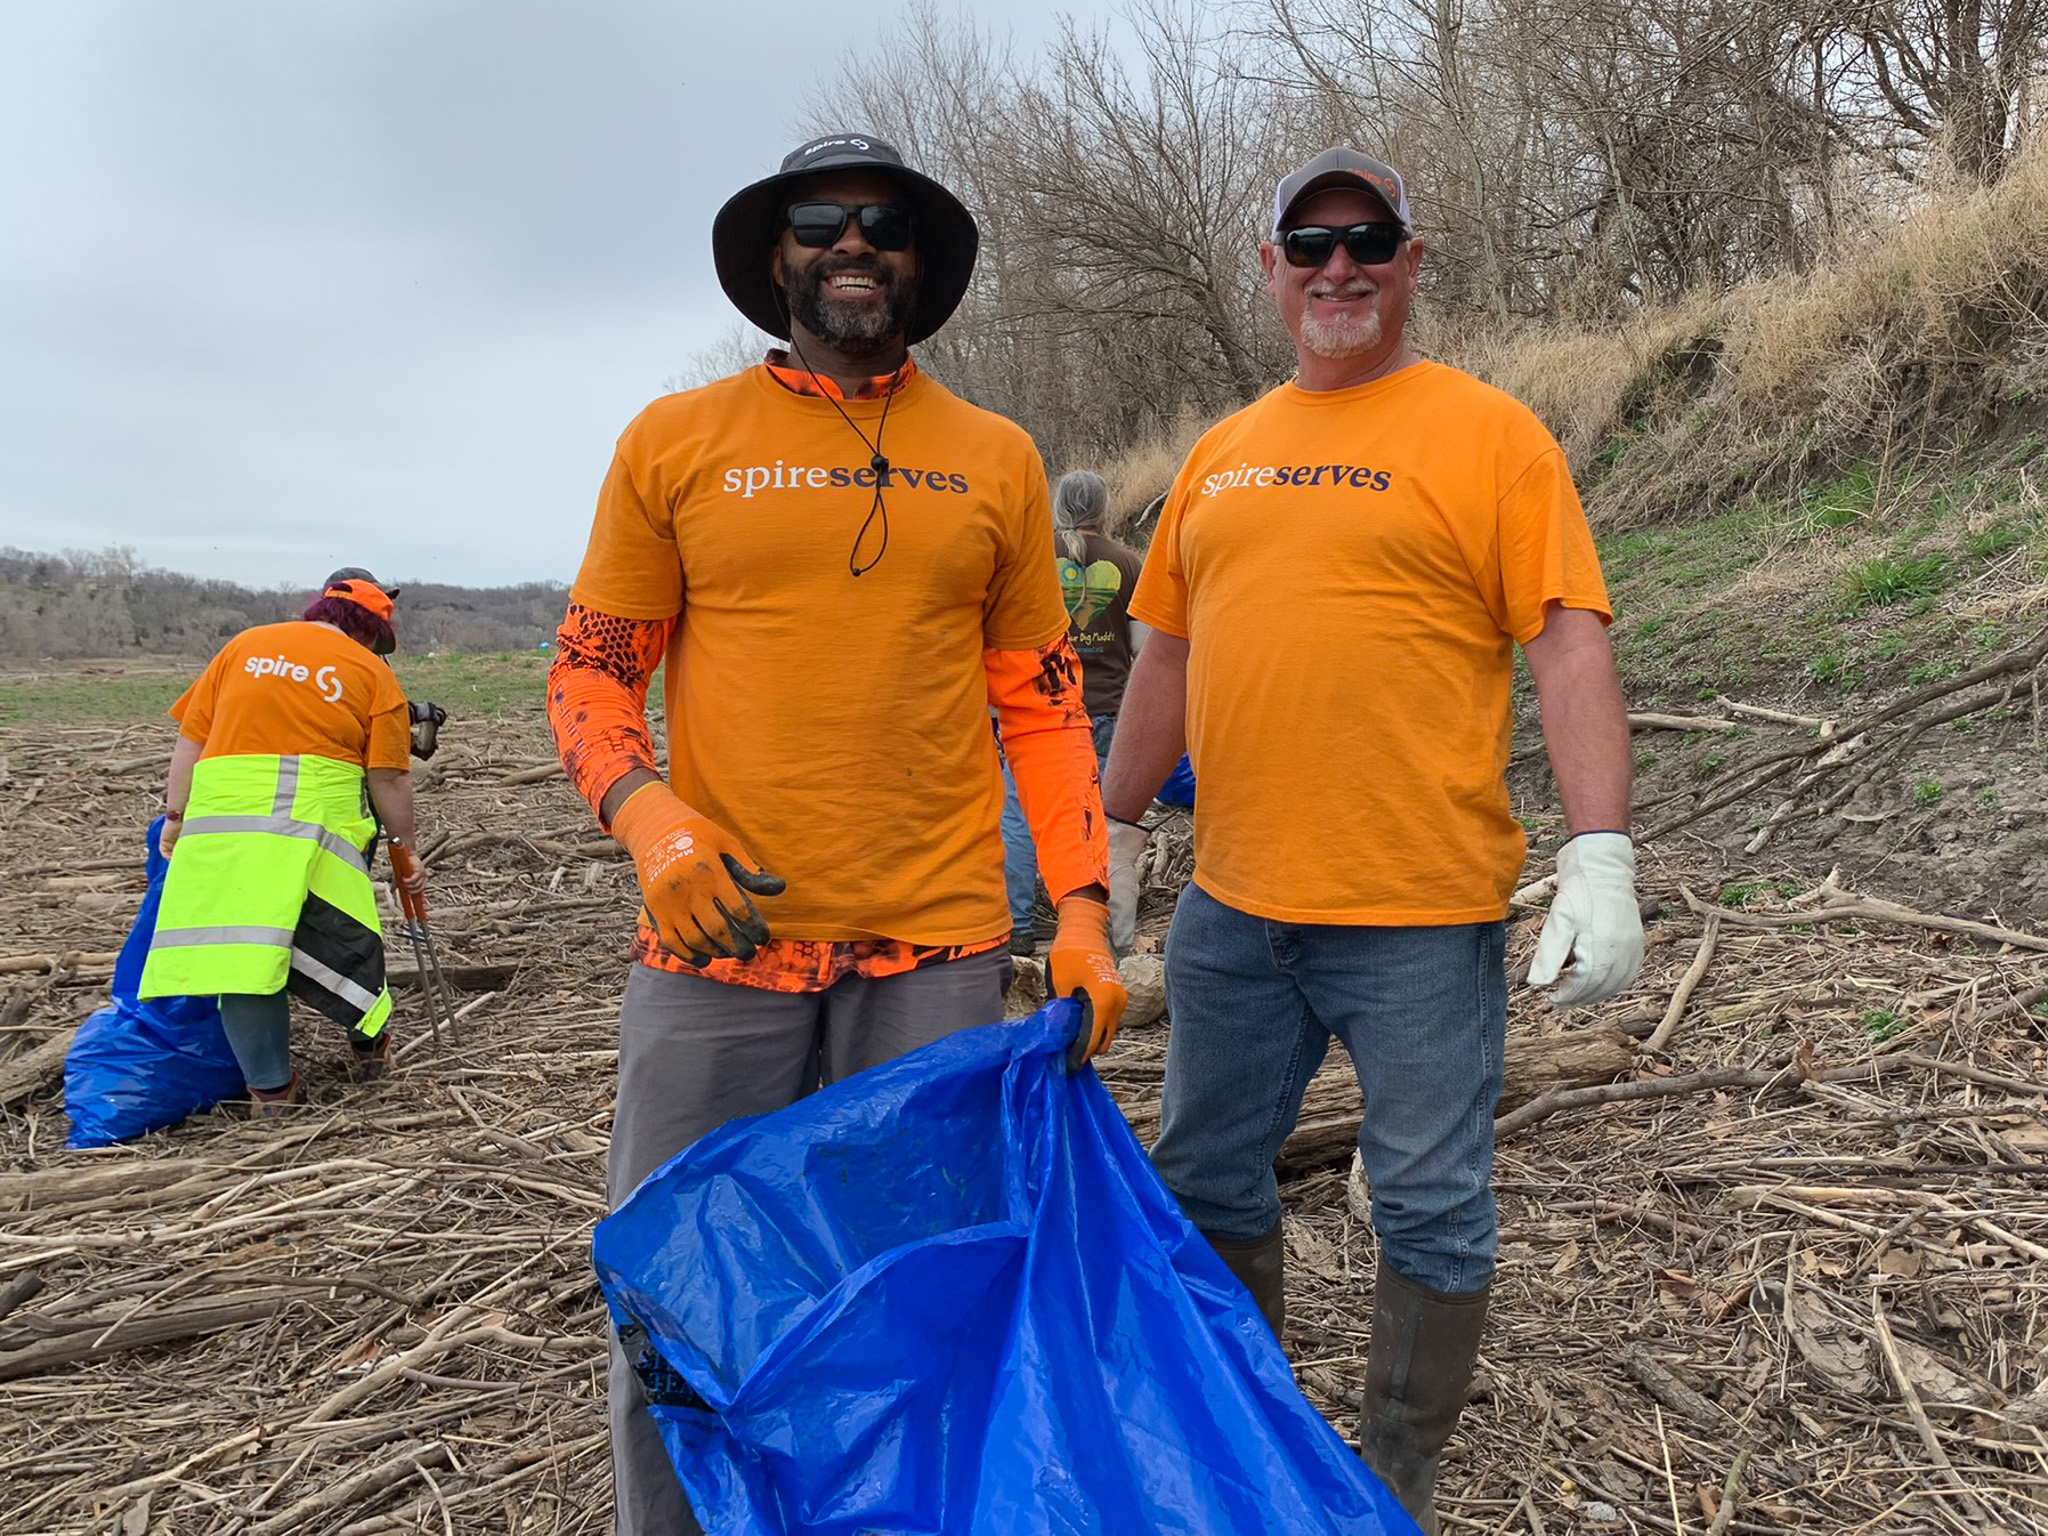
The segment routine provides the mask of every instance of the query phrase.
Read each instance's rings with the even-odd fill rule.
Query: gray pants
[[[730,1119],[781,1109],[812,1091],[959,1030],[1000,1020],[1010,971],[1008,955],[997,950],[877,980],[849,976],[824,992],[789,994],[731,985],[635,965],[621,1011],[618,1094],[608,1162],[607,1201],[614,1208],[672,1155]],[[617,1536],[700,1536],[701,1527],[691,1514],[634,1372],[615,1339],[611,1350],[609,1403]]]

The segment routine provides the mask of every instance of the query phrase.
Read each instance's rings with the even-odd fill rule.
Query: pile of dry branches
[[[600,1195],[633,875],[553,769],[537,711],[451,732],[422,792],[432,923],[465,991],[458,1039],[427,1045],[413,992],[401,994],[399,1067],[381,1086],[348,1086],[340,1032],[303,1018],[298,1046],[315,1102],[291,1121],[251,1125],[221,1111],[116,1150],[69,1154],[50,1049],[97,1002],[140,891],[140,833],[159,794],[166,729],[0,733],[12,791],[0,800],[9,878],[0,884],[0,1525],[7,1533],[603,1532],[610,1523],[602,1408],[605,1319],[586,1254]],[[1443,1475],[1446,1528],[1458,1531],[2048,1531],[2048,1334],[2038,1316],[2048,1250],[2042,943],[1859,899],[1814,876],[1808,897],[1724,907],[1699,847],[1674,839],[1644,851],[1643,890],[1667,893],[1637,989],[1589,1021],[1555,1014],[1525,988],[1513,995],[1514,1099],[1501,1108],[1502,1269],[1479,1391]],[[1348,1157],[1358,1110],[1345,1063],[1330,1062],[1284,1159],[1292,1273],[1288,1346],[1310,1399],[1348,1433],[1364,1359],[1374,1243]],[[1101,1071],[1141,1133],[1156,1118],[1167,1028],[1129,1030]],[[1161,879],[1185,877],[1185,831],[1162,840]],[[1519,908],[1514,954],[1525,956],[1541,914]],[[1156,944],[1167,918],[1161,899],[1142,924]]]

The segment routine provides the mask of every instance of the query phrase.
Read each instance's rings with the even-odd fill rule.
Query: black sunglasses
[[[829,247],[840,239],[849,221],[857,218],[862,235],[869,245],[879,251],[899,251],[911,248],[913,232],[910,210],[895,204],[843,205],[825,200],[793,204],[786,213],[787,224],[798,245],[816,250]]]
[[[1302,226],[1284,231],[1278,240],[1286,261],[1296,268],[1318,268],[1327,262],[1340,239],[1352,262],[1366,266],[1383,264],[1391,260],[1408,235],[1401,224],[1390,222],[1364,222],[1341,228],[1322,226]]]

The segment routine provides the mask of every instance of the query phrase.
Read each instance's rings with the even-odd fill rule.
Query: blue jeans
[[[1334,1036],[1350,1053],[1367,1107],[1358,1142],[1372,1194],[1372,1218],[1387,1263],[1414,1283],[1451,1295],[1478,1291],[1491,1281],[1498,1241],[1492,1186],[1493,1111],[1502,1088],[1506,1013],[1503,923],[1438,927],[1382,927],[1293,924],[1259,919],[1224,904],[1190,883],[1180,897],[1166,947],[1166,978],[1171,1029],[1155,1167],[1196,1227],[1217,1238],[1248,1241],[1274,1229],[1282,1211],[1272,1162],[1297,1121],[1304,1093]]]
[[[289,997],[282,990],[269,994],[222,994],[219,1000],[224,1031],[247,1085],[266,1092],[287,1087],[293,1074],[290,1053]]]
[[[1005,799],[1000,825],[1005,851],[1005,882],[1012,929],[1029,933],[1034,921],[1038,868],[1036,851],[1007,760],[1003,764]],[[1092,738],[1099,774],[1105,767],[1115,729],[1116,715],[1112,714],[1091,717]]]

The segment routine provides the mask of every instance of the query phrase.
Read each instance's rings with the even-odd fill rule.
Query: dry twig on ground
[[[408,1048],[385,1084],[350,1088],[340,1032],[301,1022],[314,1103],[290,1121],[254,1125],[217,1113],[108,1153],[67,1154],[58,1090],[42,1086],[5,1110],[0,1133],[0,1295],[40,1278],[0,1324],[0,1364],[55,1343],[66,1357],[0,1384],[0,1532],[177,1536],[273,1529],[325,1536],[441,1531],[596,1536],[610,1526],[600,1303],[586,1251],[602,1195],[617,1003],[634,902],[632,876],[546,761],[548,740],[538,713],[448,732],[421,810],[445,963],[493,975],[454,1049]],[[1963,1483],[1989,1524],[2048,1532],[2048,1334],[2041,1319],[2048,1238],[2048,1025],[2037,1017],[2048,957],[1891,919],[1839,924],[1788,904],[1798,924],[1747,928],[1724,913],[1710,955],[1691,909],[1658,920],[1637,989],[1585,1022],[1518,989],[1510,1021],[1530,1060],[1590,1049],[1640,1093],[1530,1120],[1500,1145],[1501,1265],[1480,1383],[1442,1477],[1451,1529],[1500,1532],[1716,1531],[1820,1536],[1957,1529]],[[0,835],[39,861],[0,886],[0,955],[106,954],[119,942],[141,889],[139,839],[160,787],[141,771],[110,781],[85,771],[95,752],[140,753],[149,733],[0,731],[0,754],[37,794],[0,797]],[[1341,1058],[1311,1088],[1312,1154],[1288,1165],[1289,1348],[1305,1391],[1343,1433],[1353,1431],[1376,1249],[1342,1163],[1358,1111]],[[99,987],[39,967],[11,973],[0,1069],[77,1023]],[[1134,1122],[1155,1121],[1169,1024],[1127,1031],[1100,1070]],[[1156,943],[1190,859],[1185,815],[1165,815],[1142,931]],[[1717,889],[1678,840],[1656,851],[1669,878]],[[44,890],[64,868],[120,876],[104,889]],[[409,1044],[424,1037],[411,992],[397,1022]],[[1682,1013],[1651,1056],[1633,1042]],[[1534,924],[1516,925],[1513,958],[1525,958]]]

